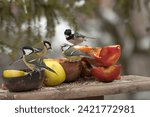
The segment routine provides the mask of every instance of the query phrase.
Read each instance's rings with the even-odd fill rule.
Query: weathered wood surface
[[[150,77],[136,76],[130,75],[128,76],[123,76],[122,75],[121,80],[116,80],[110,83],[104,83],[93,80],[79,81],[78,81],[71,83],[63,83],[62,85],[54,87],[44,87],[38,90],[26,92],[10,92],[6,90],[1,90],[0,88],[0,99],[91,99],[95,97],[101,97],[101,99],[102,99],[104,95],[116,94],[123,93],[135,92],[137,91],[150,90]]]

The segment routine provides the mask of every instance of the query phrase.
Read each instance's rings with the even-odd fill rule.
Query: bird
[[[84,41],[88,40],[86,39],[91,39],[95,40],[97,38],[93,38],[85,36],[77,32],[72,33],[72,30],[70,29],[66,29],[64,32],[64,34],[66,38],[66,40],[74,45],[77,45],[83,42]]]
[[[52,69],[46,66],[44,62],[43,63],[43,59],[42,59],[38,56],[36,52],[33,51],[35,50],[31,47],[29,46],[26,46],[22,47],[23,56],[22,57],[23,61],[28,68],[33,71],[38,71],[42,69],[42,68],[45,69],[50,70],[48,71],[52,72],[56,74],[56,72]]]
[[[42,41],[36,46],[38,47],[33,47],[34,50],[40,58],[42,58],[47,54],[49,49],[52,49],[51,44],[49,41]]]
[[[80,61],[82,57],[88,58],[89,59],[93,59],[93,58],[85,53],[84,53],[79,50],[75,49],[73,45],[70,45],[66,43],[61,46],[62,54],[63,56],[69,60],[69,62],[73,62]]]
[[[51,44],[49,41],[42,41],[35,46],[37,47],[33,47],[34,51],[39,57],[40,58],[44,58],[44,57],[48,52],[49,49],[52,49]],[[22,57],[18,57],[20,58],[18,59],[14,62],[13,62],[8,65],[11,65],[15,63],[20,61],[21,59],[22,61],[23,56],[20,56]]]

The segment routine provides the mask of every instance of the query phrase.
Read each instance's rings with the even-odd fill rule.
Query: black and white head
[[[48,49],[46,50],[51,49],[52,49],[51,44],[51,43],[47,41],[43,41],[44,46]]]
[[[72,46],[66,43],[64,43],[61,47],[62,52],[63,51],[68,49]]]
[[[26,46],[22,47],[23,56],[24,55],[29,55],[33,53],[34,53],[34,49],[32,47],[28,46]]]
[[[71,29],[66,29],[64,32],[64,34],[66,37],[67,38],[71,36],[72,34],[72,33]]]

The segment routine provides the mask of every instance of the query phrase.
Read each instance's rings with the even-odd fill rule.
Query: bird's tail
[[[49,67],[45,66],[45,69],[49,70],[49,71],[54,73],[57,74],[54,70]]]
[[[23,57],[21,56],[20,58],[15,61],[11,63],[9,63],[9,67],[10,66],[22,60]]]
[[[97,40],[97,38],[89,37],[85,36],[86,39],[95,40]]]
[[[40,67],[41,67],[48,70],[49,71],[54,73],[57,74],[54,70],[49,67],[45,65],[45,63],[41,64]]]

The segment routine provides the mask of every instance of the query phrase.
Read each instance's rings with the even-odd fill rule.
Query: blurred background
[[[84,35],[97,38],[97,41],[93,41],[91,40],[83,43],[80,45],[104,46],[116,44],[120,44],[122,49],[122,54],[119,63],[122,64],[122,75],[133,75],[150,76],[150,0],[0,0],[0,75],[2,75],[2,71],[7,68],[8,64],[18,59],[21,55],[20,48],[25,45],[34,46],[42,40],[47,40],[51,42],[53,50],[51,55],[48,54],[47,56],[53,58],[61,57],[60,45],[66,42],[64,34],[64,30],[68,28],[79,32]],[[106,96],[105,99],[150,99],[150,92],[145,92],[136,93],[128,94],[123,94]]]

